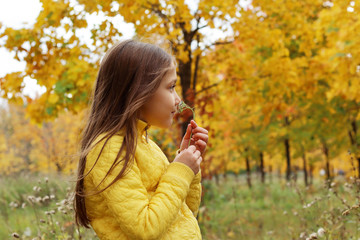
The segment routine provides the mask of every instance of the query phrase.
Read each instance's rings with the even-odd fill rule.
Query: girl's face
[[[168,128],[172,125],[174,115],[181,100],[177,93],[175,89],[176,82],[177,80],[176,69],[173,64],[171,70],[170,69],[162,80],[159,87],[152,98],[140,109],[140,116],[141,120],[146,121],[149,125],[156,126],[162,128]]]

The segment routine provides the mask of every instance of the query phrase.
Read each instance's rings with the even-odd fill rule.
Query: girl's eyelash
[[[176,87],[176,83],[175,85],[172,85],[171,88],[172,89]]]

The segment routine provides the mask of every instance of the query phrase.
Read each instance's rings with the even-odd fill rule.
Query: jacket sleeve
[[[195,176],[192,182],[191,183],[189,192],[186,198],[186,203],[187,205],[193,213],[195,217],[196,217],[198,213],[199,207],[201,200],[202,189],[201,184],[201,169]]]
[[[101,194],[110,212],[116,220],[120,228],[127,233],[130,239],[159,239],[162,234],[167,230],[176,218],[183,203],[188,193],[190,185],[194,177],[194,173],[189,167],[184,164],[175,162],[170,164],[160,180],[157,189],[153,196],[149,199],[147,191],[142,183],[140,172],[135,161],[124,176],[103,192]],[[96,165],[89,175],[94,185],[97,186],[105,176],[116,156],[118,150],[121,145],[121,141],[114,144],[111,142],[106,145]],[[116,176],[122,167],[121,162],[108,176],[100,186],[100,189],[109,184]],[[89,162],[94,162],[99,152],[98,150],[88,154]]]
[[[189,192],[186,198],[186,203],[187,205],[193,213],[195,217],[197,216],[201,200],[202,189],[201,184],[201,169],[195,176],[192,182],[191,183]],[[179,148],[176,152],[176,156],[177,155],[180,153],[180,149]]]

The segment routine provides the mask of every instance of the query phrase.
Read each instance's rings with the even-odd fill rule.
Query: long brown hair
[[[121,178],[132,163],[135,153],[138,136],[137,127],[137,120],[139,119],[140,109],[154,94],[160,84],[162,79],[170,68],[172,63],[174,63],[174,58],[159,46],[134,40],[125,40],[115,45],[109,49],[101,62],[92,97],[92,103],[86,126],[83,131],[80,143],[80,154],[74,200],[75,220],[76,224],[89,228],[90,220],[86,213],[85,198],[90,194],[84,192],[84,179],[94,167],[99,159],[104,147],[110,138],[121,130],[125,129],[124,134],[123,142],[111,166],[106,175],[96,188],[102,183],[114,167],[123,161],[123,167],[115,179],[108,186],[90,195],[100,193],[105,190]],[[94,146],[94,142],[101,134],[105,134],[99,142],[106,139],[104,144],[92,168],[85,174],[86,158],[88,154]],[[125,156],[120,160],[121,152],[125,150]]]

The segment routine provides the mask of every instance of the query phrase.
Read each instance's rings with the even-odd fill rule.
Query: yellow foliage
[[[6,123],[6,127],[0,129],[0,170],[0,174],[11,174],[26,169],[31,171],[52,172],[71,173],[76,169],[79,135],[83,126],[81,126],[83,114],[74,115],[70,113],[62,113],[54,122],[45,122],[40,126],[32,124],[29,120],[25,118],[25,108],[13,105],[9,105],[9,112],[2,116],[0,120]],[[8,133],[3,132],[10,128],[14,130]]]
[[[349,1],[333,0],[333,7],[326,7],[323,0],[286,1],[254,0],[249,7],[240,8],[239,1],[231,0],[199,0],[196,12],[192,11],[186,1],[122,1],[118,10],[112,10],[114,1],[92,0],[79,0],[87,13],[102,12],[107,16],[106,20],[91,27],[93,46],[82,44],[77,30],[88,26],[83,14],[76,11],[67,0],[42,0],[43,7],[34,26],[28,29],[18,29],[6,28],[0,38],[7,37],[2,46],[15,53],[15,59],[26,61],[25,71],[11,73],[0,79],[2,97],[23,104],[22,90],[24,77],[29,76],[46,88],[46,92],[37,98],[27,102],[27,114],[36,125],[19,120],[21,116],[14,113],[14,132],[9,139],[0,134],[0,152],[4,169],[16,169],[9,163],[12,158],[16,164],[24,163],[34,170],[70,172],[74,165],[71,157],[75,152],[77,134],[68,134],[80,130],[81,115],[71,115],[83,112],[86,107],[102,55],[123,34],[114,25],[111,18],[120,14],[126,22],[133,23],[139,38],[149,36],[155,39],[166,39],[172,43],[170,47],[178,62],[187,63],[191,60],[191,85],[194,81],[194,68],[198,67],[195,100],[198,124],[209,127],[210,143],[206,157],[209,161],[208,171],[220,173],[230,170],[237,172],[245,167],[246,156],[255,166],[260,151],[264,153],[266,164],[285,170],[284,139],[289,138],[293,163],[301,167],[300,151],[307,152],[316,172],[323,167],[324,161],[318,141],[321,137],[336,152],[330,161],[334,168],[349,169],[349,162],[345,161],[343,154],[349,145],[345,140],[348,136],[342,132],[352,121],[360,119],[358,108],[360,101],[360,48],[356,47],[360,45],[360,8],[358,4],[352,7],[353,11],[348,10]],[[211,46],[201,27],[222,30],[227,24],[231,25],[233,36],[218,40],[231,43]],[[161,142],[169,146],[175,139],[168,134]],[[67,37],[57,35],[58,28],[66,31]],[[26,142],[30,142],[34,149],[24,147]],[[199,65],[195,66],[197,56],[201,56]]]
[[[59,96],[56,94],[50,94],[49,99],[48,97],[48,101],[50,104],[54,104],[59,100]]]

